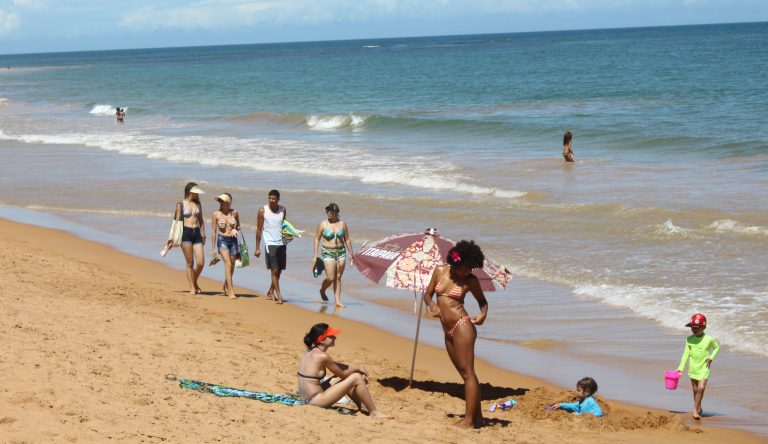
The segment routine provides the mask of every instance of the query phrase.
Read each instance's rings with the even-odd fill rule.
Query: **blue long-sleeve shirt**
[[[569,412],[572,412],[577,415],[585,413],[590,413],[597,417],[603,416],[603,412],[596,401],[591,395],[580,402],[568,403],[560,403],[559,406],[560,408]]]

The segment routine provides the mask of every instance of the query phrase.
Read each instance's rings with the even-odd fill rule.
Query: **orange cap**
[[[333,329],[333,328],[329,326],[324,333],[323,333],[316,339],[315,343],[317,344],[321,342],[328,337],[332,336],[336,336],[342,331],[339,329]]]

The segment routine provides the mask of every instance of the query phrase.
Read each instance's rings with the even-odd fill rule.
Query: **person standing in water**
[[[572,149],[572,132],[568,131],[564,133],[563,140],[563,152],[562,152],[565,162],[574,162],[574,152]]]
[[[280,195],[279,190],[271,190],[268,194],[268,204],[259,209],[257,219],[257,225],[254,256],[259,257],[261,253],[260,249],[262,237],[264,238],[266,267],[271,271],[271,284],[266,296],[275,300],[278,305],[284,303],[279,284],[279,280],[282,272],[286,267],[286,246],[282,236],[282,227],[286,217],[286,210],[284,206],[279,205]]]

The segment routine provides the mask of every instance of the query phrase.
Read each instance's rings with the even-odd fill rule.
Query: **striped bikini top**
[[[441,285],[448,275],[449,274],[445,274],[439,283],[436,285],[435,290],[438,296],[446,296],[459,301],[463,302],[462,287],[457,284],[451,291],[447,293],[443,293],[441,290]]]

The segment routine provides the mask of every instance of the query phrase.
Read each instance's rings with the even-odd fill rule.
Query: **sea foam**
[[[768,356],[768,343],[763,339],[768,326],[764,317],[757,310],[753,310],[754,321],[745,323],[745,318],[750,313],[745,313],[743,304],[729,304],[726,298],[703,289],[672,287],[656,287],[633,285],[586,284],[575,287],[574,294],[595,299],[612,306],[626,308],[641,316],[652,319],[669,328],[680,330],[692,313],[705,312],[712,321],[707,333],[717,338],[721,343],[743,351]],[[754,295],[757,300],[756,305],[761,305],[768,301],[768,292]]]
[[[309,128],[313,130],[325,131],[329,131],[347,128],[358,128],[364,126],[368,118],[352,114],[347,115],[335,115],[325,116],[311,115],[306,117],[306,123]]]
[[[0,131],[0,139],[16,140],[28,143],[61,144],[77,144],[130,155],[140,155],[153,159],[210,166],[232,166],[268,172],[292,172],[305,175],[341,177],[366,183],[388,183],[423,189],[474,194],[510,199],[525,197],[526,192],[488,187],[474,184],[451,173],[458,166],[446,161],[439,161],[427,156],[412,156],[406,157],[388,156],[363,148],[344,145],[320,144],[298,140],[195,136],[172,137],[131,132],[109,133],[30,134],[12,135]],[[221,147],[228,147],[229,154],[222,155]],[[435,171],[447,171],[442,176]]]
[[[709,225],[707,228],[718,233],[732,233],[742,235],[755,235],[768,236],[768,228],[760,226],[749,226],[734,220],[725,219],[727,220],[718,220]]]
[[[96,104],[89,112],[89,114],[98,115],[107,115],[111,116],[115,115],[116,107],[106,104]],[[127,110],[127,107],[122,109]]]

